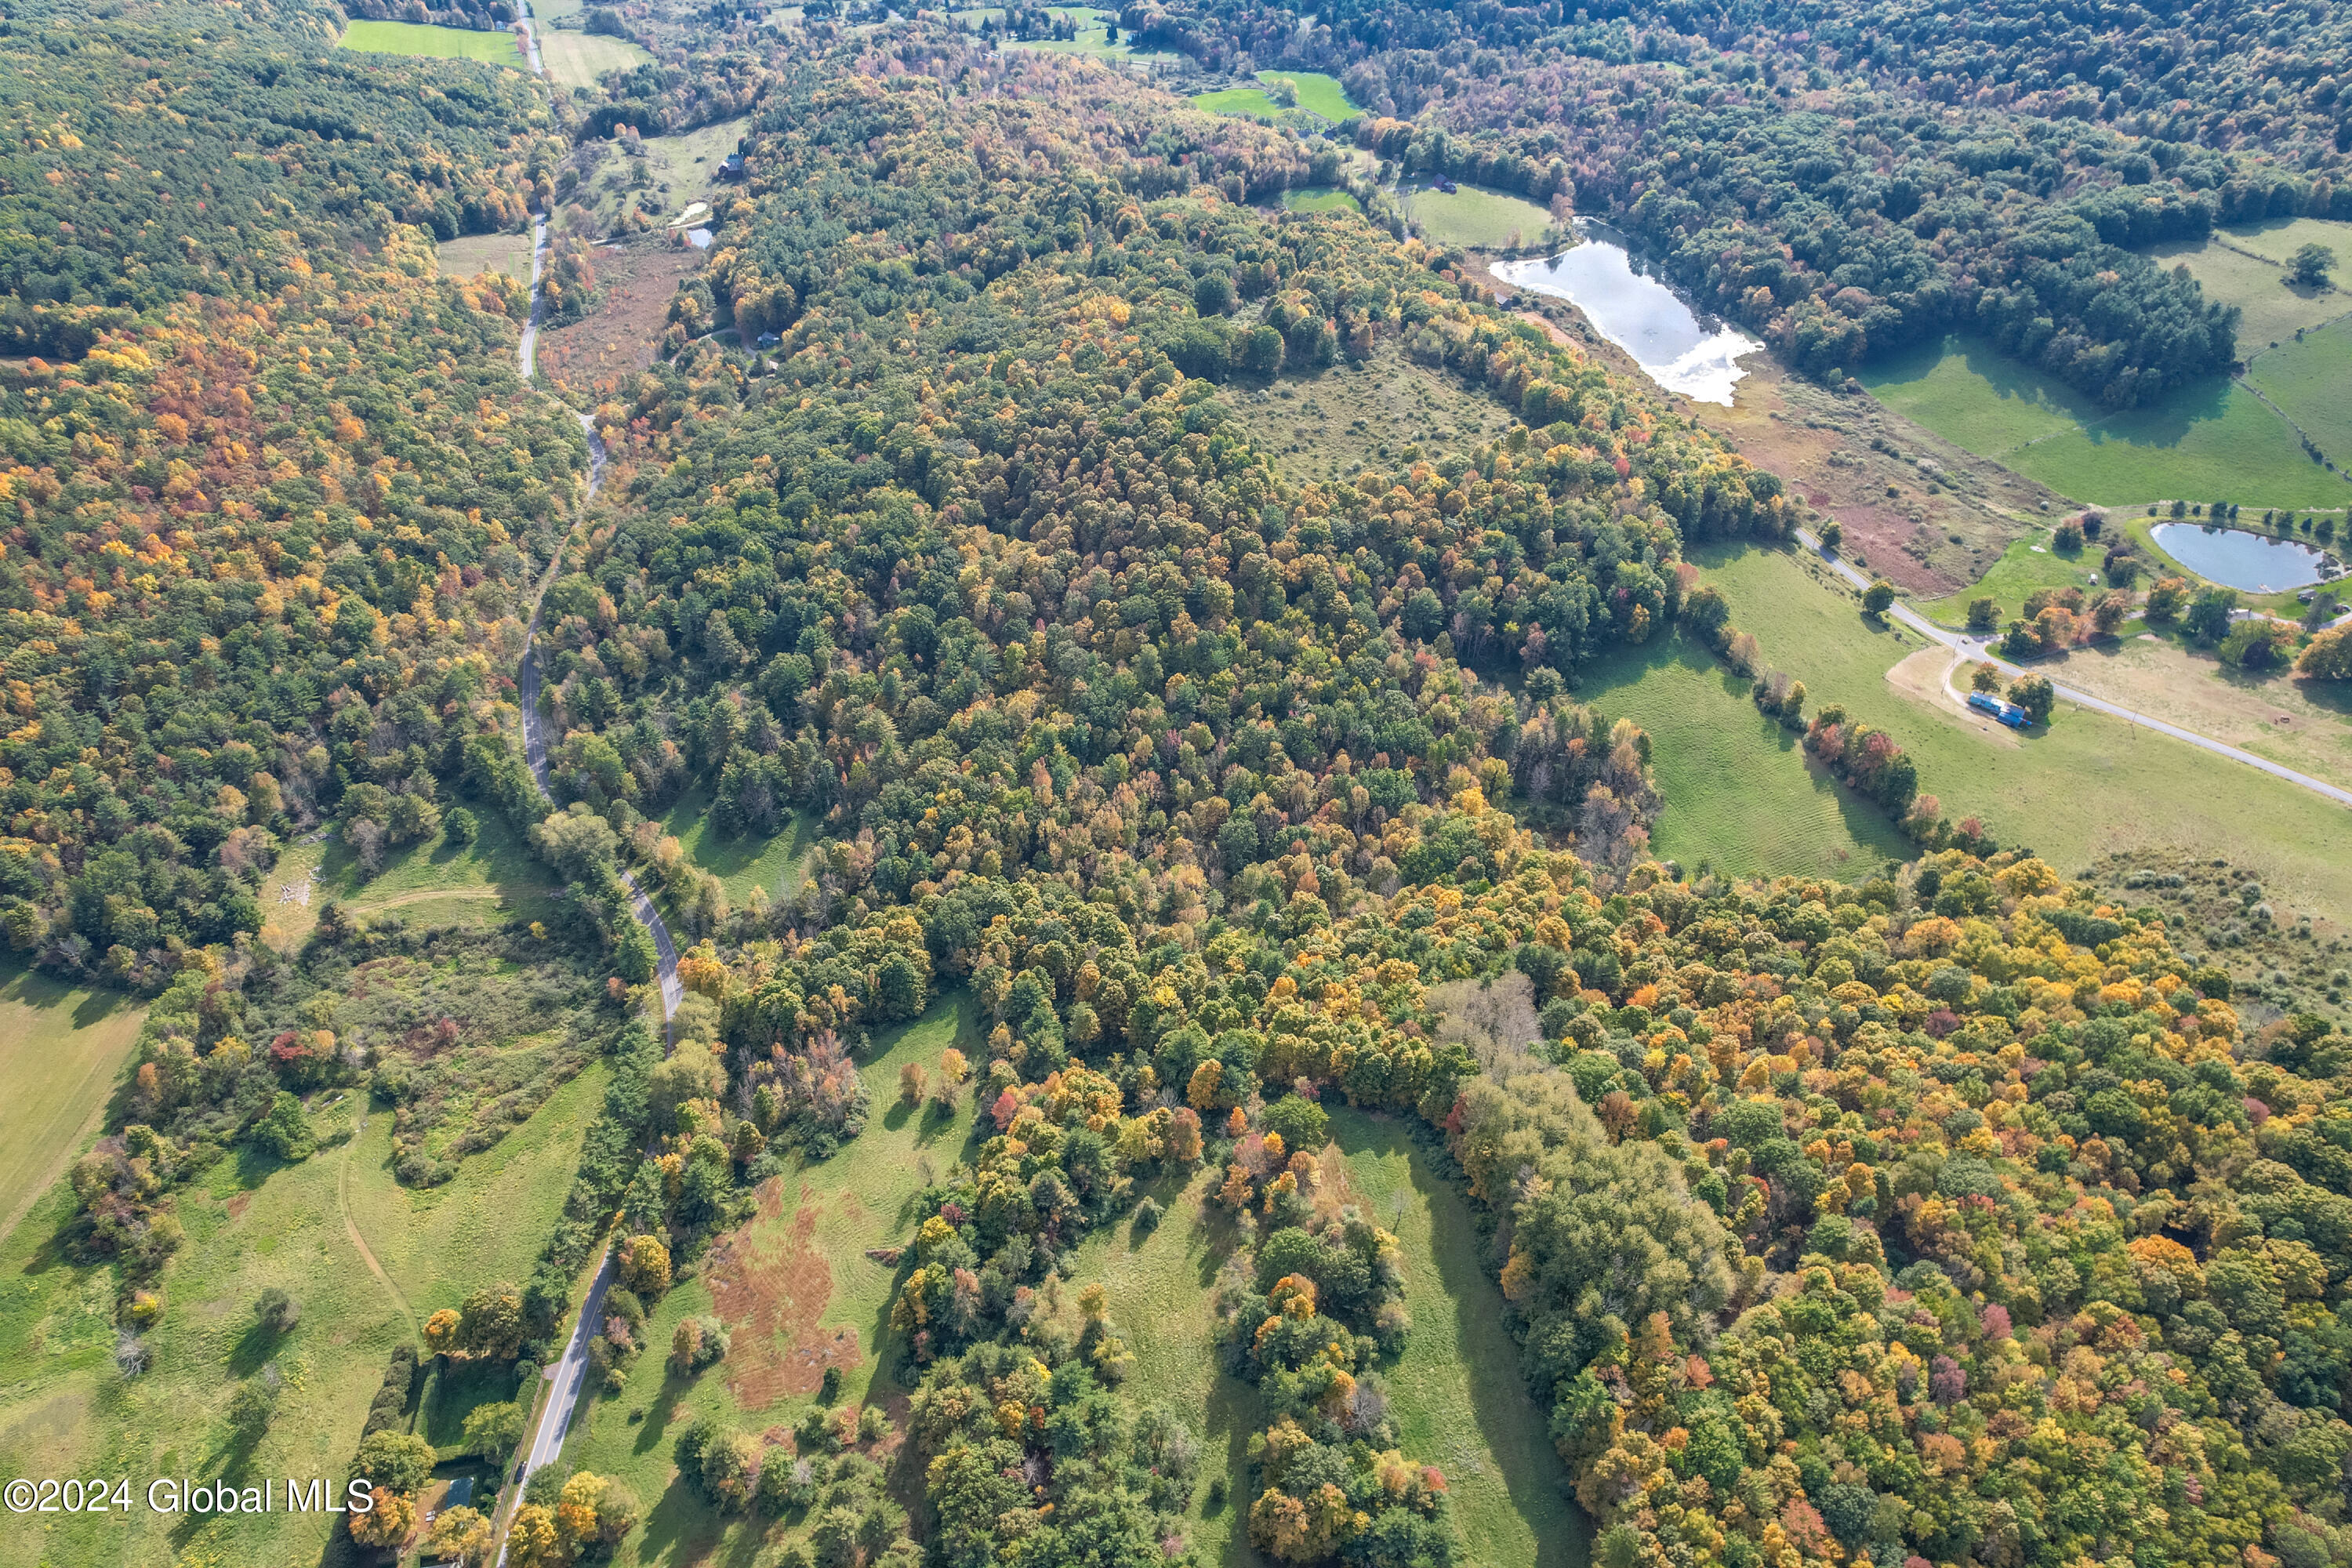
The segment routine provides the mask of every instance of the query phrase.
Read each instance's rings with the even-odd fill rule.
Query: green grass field
[[[488,32],[391,21],[356,20],[350,23],[339,42],[340,47],[360,51],[426,57],[473,59],[528,69],[528,62],[511,33],[504,31]]]
[[[842,1400],[894,1399],[900,1394],[888,1381],[874,1386],[887,1359],[896,1358],[887,1320],[897,1268],[865,1257],[866,1250],[904,1241],[914,1217],[906,1207],[931,1173],[942,1174],[960,1159],[969,1105],[952,1117],[910,1113],[898,1107],[898,1069],[911,1061],[931,1068],[951,1044],[979,1060],[969,997],[961,992],[937,1002],[919,1020],[879,1037],[877,1053],[860,1067],[873,1100],[866,1130],[829,1160],[803,1165],[786,1176],[739,1241],[760,1278],[775,1279],[791,1302],[783,1315],[803,1346],[854,1332],[858,1355],[844,1367]],[[671,1485],[674,1441],[685,1426],[707,1415],[718,1415],[751,1432],[792,1425],[814,1400],[808,1393],[742,1401],[730,1384],[788,1358],[796,1336],[771,1329],[764,1346],[756,1327],[737,1321],[730,1357],[690,1381],[670,1375],[665,1355],[677,1321],[715,1307],[707,1257],[701,1273],[677,1285],[649,1315],[646,1344],[620,1393],[585,1405],[565,1448],[570,1466],[625,1479],[646,1505],[646,1526],[621,1545],[619,1564],[688,1563],[726,1558],[757,1545],[760,1526],[720,1517],[690,1488]]]
[[[2025,597],[2040,588],[2080,587],[2087,596],[2105,590],[2098,570],[2105,552],[2096,542],[2072,555],[2061,554],[2050,546],[2050,535],[2035,531],[2011,542],[1995,565],[1979,581],[1940,599],[1918,603],[1916,607],[1934,619],[1956,628],[1965,626],[1969,604],[1978,597],[1991,596],[2001,605],[2002,625],[2021,614]]]
[[[541,919],[551,910],[550,876],[496,807],[475,805],[479,832],[473,845],[460,847],[440,837],[394,851],[376,877],[363,878],[355,853],[337,837],[321,843],[291,845],[285,850],[261,889],[265,939],[289,950],[309,934],[326,901],[337,900],[362,920],[394,912],[413,927],[461,923],[499,923],[512,919]]]
[[[0,963],[0,1080],[9,1090],[0,1108],[0,1235],[5,1235],[59,1175],[98,1129],[100,1116],[134,1047],[145,1010],[118,994],[65,984],[10,960]]]
[[[2352,265],[2352,223],[2299,216],[2231,227],[2223,231],[2229,243],[2284,265],[2302,244],[2316,242],[2335,249],[2341,264]]]
[[[1353,195],[1343,189],[1318,186],[1292,189],[1284,194],[1283,204],[1286,210],[1301,213],[1360,212],[1360,205]]]
[[[1191,100],[1194,106],[1213,113],[1273,120],[1286,111],[1262,89],[1254,88],[1229,88],[1196,94]]]
[[[2260,507],[2342,506],[2352,487],[2309,460],[2289,426],[2244,388],[2222,380],[2183,392],[2159,406],[2109,414],[2056,381],[2007,358],[1981,342],[1954,339],[1893,357],[1869,372],[1864,384],[1888,407],[1947,438],[2077,500],[2105,506],[2131,507],[2174,498],[2228,500]]]
[[[324,1137],[320,1153],[291,1168],[231,1154],[181,1189],[175,1202],[188,1238],[162,1281],[167,1311],[146,1337],[153,1365],[129,1380],[115,1371],[114,1281],[110,1268],[78,1267],[58,1254],[51,1237],[70,1209],[70,1192],[56,1184],[0,1248],[0,1472],[9,1475],[341,1477],[394,1343],[414,1339],[421,1318],[487,1282],[525,1279],[569,1190],[585,1127],[600,1107],[604,1069],[598,1065],[559,1090],[530,1121],[429,1194],[399,1189],[388,1167],[390,1117],[378,1110],[358,1127],[359,1096],[327,1092],[314,1117]],[[127,1517],[62,1516],[52,1529],[0,1531],[0,1566],[106,1562],[131,1568],[318,1560],[328,1538],[328,1516],[291,1513],[215,1519],[193,1527],[138,1507]],[[285,1383],[273,1427],[250,1452],[234,1447],[223,1416],[236,1385],[274,1362]],[[257,1329],[250,1306],[262,1289],[283,1287],[302,1307],[299,1326],[282,1337]]]
[[[781,900],[794,895],[807,873],[806,863],[815,843],[814,824],[803,815],[793,814],[781,831],[772,837],[721,837],[710,826],[709,795],[698,789],[684,796],[662,820],[663,833],[677,837],[691,863],[719,877],[732,907],[743,908],[753,887],[764,887],[772,900]]]
[[[643,138],[643,159],[635,159],[607,150],[588,179],[559,208],[565,228],[572,226],[569,214],[575,204],[593,215],[585,232],[598,236],[619,231],[628,210],[634,205],[667,218],[679,214],[698,199],[723,207],[727,199],[721,193],[718,171],[724,158],[734,151],[750,125],[747,118],[738,118],[673,135]],[[645,186],[637,189],[634,177],[642,170]]]
[[[2198,241],[2171,244],[2152,248],[2147,256],[2168,269],[2185,266],[2209,299],[2240,308],[2241,320],[2237,336],[2240,357],[2251,359],[2270,345],[2290,341],[2295,329],[2314,326],[2352,309],[2352,301],[2340,292],[2292,286],[2285,282],[2282,261],[2294,247],[2289,246],[2274,258],[2248,251],[2275,249],[2275,233],[2221,231]],[[2341,234],[2321,240],[2335,246],[2341,255],[2352,256],[2352,244]],[[2319,227],[2352,231],[2352,225],[2320,224]]]
[[[1402,206],[1408,219],[1432,241],[1441,246],[1494,249],[1536,246],[1554,223],[1548,210],[1517,195],[1465,185],[1451,194],[1433,189],[1416,189],[1402,196]]]
[[[2289,783],[2116,720],[2062,704],[2048,731],[2006,745],[1958,715],[1908,697],[1889,684],[1885,672],[1922,645],[1918,637],[1864,621],[1855,595],[1822,581],[1822,569],[1791,552],[1754,549],[1736,555],[1704,547],[1694,554],[1730,602],[1736,624],[1758,636],[1766,658],[1805,681],[1814,710],[1832,701],[1891,733],[1916,762],[1923,791],[1938,795],[1948,816],[1978,816],[2002,844],[2031,846],[2070,876],[2110,851],[2160,847],[2225,858],[2282,885],[2294,906],[2339,921],[2352,921],[2352,858],[2337,852],[2347,828],[2346,809]]]
[[[1258,79],[1270,84],[1281,81],[1288,81],[1295,89],[1298,107],[1335,123],[1349,119],[1360,111],[1338,79],[1325,74],[1267,69],[1257,72]]]
[[[1045,52],[1090,55],[1108,59],[1165,59],[1173,58],[1164,54],[1137,53],[1124,38],[1116,44],[1108,40],[1108,26],[1118,21],[1118,12],[1087,6],[1050,5],[1044,8],[1053,15],[1073,16],[1077,22],[1077,36],[1072,39],[1010,40],[1003,47]],[[1001,20],[1004,13],[1002,7],[986,7],[955,12],[957,18],[967,27],[977,28],[984,18],[992,16]]]
[[[446,277],[468,277],[488,272],[499,272],[527,286],[530,281],[532,239],[530,232],[470,236],[437,243],[436,257],[439,271]]]
[[[1188,1520],[1190,1539],[1204,1564],[1253,1564],[1262,1561],[1247,1541],[1245,1522],[1249,1496],[1246,1442],[1260,1426],[1257,1390],[1221,1371],[1210,1310],[1217,1272],[1236,1244],[1231,1219],[1205,1205],[1223,1172],[1206,1168],[1189,1182],[1167,1178],[1143,1189],[1164,1205],[1165,1218],[1139,1244],[1129,1223],[1108,1227],[1088,1238],[1078,1253],[1076,1282],[1101,1281],[1110,1292],[1111,1320],[1136,1359],[1124,1392],[1137,1405],[1166,1405],[1192,1425],[1202,1440],[1200,1476]],[[1228,1500],[1213,1506],[1207,1499],[1209,1481],[1221,1475],[1228,1483]]]
[[[2343,318],[2259,355],[2248,368],[2248,380],[2313,438],[2341,468],[2352,464],[2352,318]],[[2330,475],[2339,491],[2332,504],[2341,506],[2352,500],[2352,485]],[[2343,302],[2341,294],[2330,298]]]
[[[1653,736],[1654,773],[1667,806],[1654,833],[1653,851],[1693,872],[1704,861],[1725,874],[1832,876],[1859,879],[1889,858],[1908,858],[1908,847],[1879,808],[1846,789],[1805,756],[1799,737],[1759,711],[1748,696],[1748,684],[1703,647],[1672,635],[1617,653],[1581,670],[1575,697],[1611,718],[1628,717]],[[1804,676],[1791,648],[1774,663]],[[1741,605],[1735,600],[1735,620],[1746,626]]]
[[[540,39],[541,58],[549,79],[561,85],[577,88],[592,87],[605,73],[650,62],[652,57],[641,47],[624,39],[567,29],[541,29]]]
[[[1520,1379],[1518,1350],[1503,1325],[1504,1298],[1479,1261],[1477,1235],[1466,1200],[1455,1185],[1434,1175],[1397,1121],[1336,1106],[1331,1116],[1335,1139],[1347,1157],[1351,1196],[1398,1237],[1407,1259],[1405,1302],[1413,1323],[1404,1353],[1383,1373],[1405,1455],[1439,1465],[1445,1474],[1467,1563],[1586,1568],[1591,1524],[1569,1494],[1570,1479]]]

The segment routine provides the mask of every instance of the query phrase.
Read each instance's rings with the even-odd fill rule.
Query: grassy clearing
[[[147,1374],[125,1381],[115,1370],[114,1285],[110,1269],[77,1267],[57,1254],[52,1238],[72,1201],[59,1184],[0,1246],[0,1363],[10,1370],[0,1397],[0,1474],[274,1478],[342,1474],[393,1344],[414,1338],[421,1317],[488,1282],[525,1278],[570,1185],[583,1131],[601,1100],[601,1065],[557,1093],[530,1124],[429,1194],[398,1189],[388,1170],[390,1118],[379,1112],[360,1122],[358,1096],[318,1108],[322,1151],[295,1167],[231,1154],[182,1190],[176,1203],[188,1241],[163,1278],[167,1313],[146,1338],[154,1361]],[[0,1532],[0,1566],[104,1562],[137,1568],[185,1563],[317,1561],[328,1540],[328,1516],[282,1512],[190,1525],[141,1508],[125,1517],[61,1516],[53,1530]],[[232,1445],[224,1413],[237,1384],[274,1362],[285,1384],[272,1429],[249,1451]],[[268,1286],[285,1288],[302,1306],[293,1332],[276,1337],[256,1328],[250,1304]]]
[[[593,86],[605,73],[646,63],[653,58],[639,46],[620,38],[564,29],[542,29],[540,37],[541,54],[548,79],[561,85],[577,88]]]
[[[528,62],[512,34],[504,31],[488,32],[392,21],[355,20],[349,24],[338,46],[359,51],[426,57],[474,59],[527,70]]]
[[[763,1195],[761,1213],[730,1243],[749,1266],[737,1270],[712,1267],[710,1254],[665,1298],[648,1318],[646,1345],[619,1393],[595,1400],[577,1419],[564,1456],[572,1467],[625,1479],[646,1505],[646,1526],[621,1546],[618,1563],[688,1563],[752,1550],[764,1521],[731,1521],[717,1513],[692,1489],[674,1485],[677,1435],[703,1415],[716,1415],[751,1431],[789,1428],[811,1404],[820,1364],[841,1364],[845,1402],[899,1397],[890,1384],[875,1386],[883,1367],[896,1356],[887,1320],[897,1268],[865,1257],[866,1250],[902,1242],[912,1228],[908,1203],[933,1173],[941,1174],[961,1157],[965,1115],[914,1115],[897,1106],[898,1069],[911,1061],[931,1068],[950,1044],[975,1053],[973,1014],[967,995],[961,992],[936,1004],[921,1019],[880,1037],[863,1070],[874,1110],[866,1131],[828,1161],[801,1165]],[[678,1321],[742,1299],[730,1279],[755,1280],[769,1305],[753,1322],[730,1313],[734,1344],[728,1359],[691,1381],[670,1375],[665,1352]]]
[[[1610,717],[1629,717],[1653,736],[1656,779],[1667,804],[1652,842],[1654,852],[1694,870],[1702,861],[1727,874],[1863,877],[1887,858],[1907,858],[1909,848],[1877,807],[1856,796],[1805,755],[1797,735],[1760,712],[1748,697],[1748,685],[1705,649],[1672,635],[1615,655],[1581,671],[1576,696]]]
[[[1285,210],[1302,213],[1361,212],[1360,205],[1353,195],[1345,190],[1333,187],[1316,186],[1293,189],[1286,192],[1283,198]]]
[[[1491,249],[1518,248],[1538,244],[1554,225],[1549,210],[1515,195],[1464,184],[1452,193],[1425,188],[1407,191],[1402,198],[1405,216],[1432,241],[1441,246]]]
[[[2261,507],[2342,505],[2347,489],[2344,480],[2309,461],[2291,428],[2247,389],[2223,380],[2186,390],[2157,407],[2109,413],[2053,379],[2009,359],[1981,342],[1955,339],[1895,357],[1871,371],[1864,382],[1884,405],[1967,449],[1993,458],[2064,495],[2096,505],[2131,507],[2161,498],[2220,499]]]
[[[9,1090],[0,1108],[0,1235],[13,1228],[97,1130],[98,1120],[135,1043],[145,1009],[113,993],[69,986],[9,961],[0,963],[0,1080]]]
[[[1405,454],[1434,456],[1448,450],[1465,449],[1508,431],[1513,417],[1498,402],[1444,374],[1418,364],[1384,339],[1370,360],[1359,364],[1345,362],[1309,377],[1281,377],[1270,388],[1231,384],[1218,394],[1256,443],[1292,479],[1330,481],[1347,478],[1367,465],[1386,466],[1410,460]]]
[[[1286,112],[1264,89],[1254,88],[1229,88],[1195,94],[1191,100],[1194,106],[1212,113],[1272,120]]]
[[[551,908],[549,872],[530,855],[521,838],[496,808],[476,806],[478,834],[472,846],[456,847],[444,837],[394,851],[378,875],[365,878],[356,856],[339,837],[288,847],[261,889],[265,939],[286,951],[297,946],[316,925],[320,911],[329,900],[338,901],[362,919],[394,911],[411,926],[459,923],[497,924],[511,919],[540,919]]]
[[[1916,609],[1948,626],[1965,626],[1969,605],[1977,598],[1990,596],[2000,605],[2001,624],[2021,616],[2026,596],[2042,588],[2080,587],[2088,597],[2105,587],[2097,571],[2104,552],[2095,545],[2069,556],[2051,548],[2049,535],[2037,531],[2014,541],[1981,580],[1944,597],[1917,604]]]
[[[1110,42],[1108,27],[1118,21],[1118,12],[1085,6],[1056,5],[1045,7],[1051,14],[1075,18],[1078,30],[1073,39],[1007,40],[1004,47],[1057,53],[1091,55],[1107,59],[1169,59],[1174,57],[1162,53],[1137,53],[1127,41]],[[956,13],[968,27],[976,28],[991,15],[1002,20],[1003,8],[984,8]]]
[[[2242,313],[2237,340],[2242,356],[2251,357],[2266,348],[2291,340],[2294,331],[2343,313],[2352,303],[2340,293],[2292,286],[2285,281],[2281,261],[2248,252],[2255,237],[2223,232],[2199,240],[2158,247],[2147,255],[2167,268],[2186,267],[2209,299],[2238,307]],[[2346,240],[2322,241],[2344,247]],[[2348,226],[2328,225],[2331,228],[2352,228]]]
[[[1351,1196],[1398,1236],[1407,1260],[1406,1302],[1413,1325],[1404,1353],[1383,1374],[1405,1454],[1439,1464],[1446,1477],[1467,1563],[1583,1568],[1589,1559],[1590,1522],[1569,1495],[1570,1479],[1519,1378],[1517,1350],[1503,1325],[1504,1299],[1480,1261],[1477,1234],[1466,1201],[1454,1185],[1435,1176],[1398,1121],[1341,1107],[1332,1110],[1333,1132],[1346,1158]]]
[[[2352,318],[2347,316],[2260,354],[2248,367],[2248,380],[2313,438],[2341,468],[2352,461]],[[2341,505],[2352,499],[2352,488],[2333,477],[2339,491],[2331,504]],[[2342,294],[2333,294],[2330,300],[2352,306]]]
[[[793,814],[782,830],[772,837],[721,837],[710,825],[710,797],[699,788],[683,797],[662,820],[663,833],[677,838],[690,863],[719,877],[732,907],[742,908],[754,887],[764,888],[771,899],[780,901],[795,894],[805,879],[815,839],[814,823],[803,814]]]
[[[2063,705],[2046,733],[2027,737],[2021,746],[1999,744],[1972,721],[1894,689],[1885,672],[1923,645],[1918,636],[1865,622],[1855,595],[1823,580],[1826,569],[1792,552],[1753,550],[1736,555],[1704,548],[1694,553],[1731,601],[1737,624],[1759,637],[1766,657],[1804,680],[1815,709],[1832,702],[1891,733],[1917,762],[1923,789],[1938,796],[1952,817],[1974,815],[2004,844],[2032,846],[2070,876],[2110,851],[2164,847],[2223,857],[2282,885],[2291,902],[2331,920],[2352,919],[2352,859],[2337,852],[2348,821],[2344,808],[2284,781],[2115,719]]]
[[[2316,242],[2333,247],[2340,259],[2352,260],[2352,223],[2303,217],[2268,221],[2225,230],[2226,242],[2284,266],[2301,245]]]
[[[472,236],[438,243],[436,249],[438,267],[444,277],[467,277],[493,272],[499,273],[526,285],[530,283],[532,237],[529,232]]]
[[[598,236],[621,232],[630,207],[642,207],[649,217],[667,223],[699,199],[723,210],[728,201],[718,173],[722,161],[736,150],[749,125],[748,118],[738,118],[678,134],[646,138],[641,142],[643,158],[631,158],[607,142],[586,144],[574,154],[574,164],[583,170],[580,189],[560,205],[566,228],[573,227],[569,208],[575,204],[592,216],[584,232]],[[601,275],[607,264],[602,255],[596,260]]]
[[[1139,1244],[1127,1223],[1109,1227],[1091,1237],[1079,1251],[1075,1283],[1100,1280],[1110,1292],[1111,1319],[1137,1359],[1124,1393],[1139,1405],[1165,1405],[1193,1424],[1203,1439],[1199,1483],[1188,1517],[1188,1535],[1202,1563],[1234,1568],[1262,1561],[1246,1538],[1249,1473],[1245,1445],[1261,1425],[1255,1388],[1223,1372],[1213,1340],[1212,1303],[1217,1273],[1234,1247],[1232,1221],[1205,1205],[1223,1172],[1209,1168],[1188,1182],[1168,1179],[1148,1185],[1143,1194],[1162,1203],[1166,1217]],[[1209,1482],[1221,1475],[1227,1481],[1227,1500],[1213,1505],[1208,1502]]]
[[[2223,666],[2209,650],[2196,648],[2177,632],[2127,634],[2119,643],[2076,650],[2049,670],[2053,679],[2139,711],[2161,713],[2168,721],[2338,784],[2352,785],[2352,695],[2324,682],[2301,680],[2287,675],[2257,675]]]
[[[1287,81],[1295,90],[1297,106],[1335,123],[1347,120],[1361,111],[1347,94],[1343,85],[1336,78],[1321,73],[1270,70],[1258,71],[1258,79],[1270,84]]]

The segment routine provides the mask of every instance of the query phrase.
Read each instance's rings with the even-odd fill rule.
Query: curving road
[[[2112,716],[2249,766],[2322,795],[2339,804],[2352,807],[2352,792],[2211,738],[2072,688],[2053,683],[2055,696],[2072,704]],[[2027,673],[2021,668],[1991,652],[1994,636],[1973,637],[1946,628],[1918,614],[1898,596],[1889,613],[1906,626],[1966,657],[1988,662],[2014,677]],[[1803,544],[1853,586],[1867,589],[1872,580],[1825,547],[1814,532],[1800,527],[1795,532]]]
[[[601,1258],[560,1362],[548,1374],[552,1386],[513,1477],[513,1498],[520,1499],[521,1481],[559,1458],[585,1384],[589,1349],[603,1326],[602,1304],[616,1272],[614,1254],[609,1246]],[[549,728],[541,708],[541,678],[535,647],[544,594],[561,570],[562,552],[559,545],[538,586],[517,676],[526,759],[541,795],[549,796]],[[672,1018],[683,998],[676,946],[659,913],[626,870],[621,874],[636,917],[647,928],[655,942],[667,1044],[675,1045]],[[540,215],[535,221],[530,312],[519,346],[520,373],[526,383],[534,377],[536,337],[544,305],[540,287],[548,237],[547,217]],[[607,451],[589,415],[579,416],[591,456],[583,514],[601,486]],[[527,31],[532,72],[543,75],[536,21],[526,0],[519,6]],[[497,1563],[505,1568],[508,1552],[502,1536]]]

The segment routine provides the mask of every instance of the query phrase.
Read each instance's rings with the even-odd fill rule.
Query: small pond
[[[1746,374],[1736,362],[1764,345],[1726,324],[1702,318],[1632,252],[1627,236],[1587,218],[1575,223],[1580,244],[1551,257],[1503,263],[1494,268],[1495,275],[1523,289],[1570,300],[1580,309],[1602,335],[1629,353],[1658,385],[1701,401],[1730,405],[1735,383]]]
[[[2240,529],[2216,528],[2191,522],[2163,522],[2149,530],[2153,540],[2161,550],[2191,571],[2213,583],[2252,593],[2284,592],[2321,582],[2331,574],[2325,555],[2314,547]]]

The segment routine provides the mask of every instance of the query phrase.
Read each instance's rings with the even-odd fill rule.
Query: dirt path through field
[[[1951,679],[1961,658],[1954,649],[1933,644],[1910,655],[1887,670],[1885,678],[1890,686],[1956,720],[1993,744],[2015,751],[2021,743],[2013,732],[1970,710]]]
[[[338,1206],[348,1238],[371,1273],[378,1279],[393,1300],[405,1323],[413,1329],[416,1321],[414,1310],[404,1293],[383,1268],[366,1242],[351,1212],[348,1201],[348,1179],[351,1162],[366,1123],[363,1117],[346,1148],[337,1181]]]

